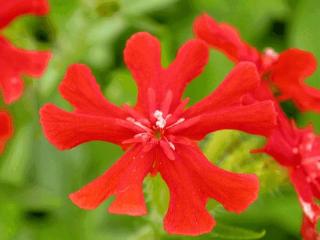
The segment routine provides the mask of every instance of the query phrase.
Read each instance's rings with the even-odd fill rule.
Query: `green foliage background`
[[[88,143],[69,151],[61,152],[52,147],[43,136],[39,123],[38,109],[46,102],[53,102],[65,108],[71,107],[58,95],[57,87],[68,65],[76,62],[87,63],[92,69],[107,98],[118,104],[125,103],[133,104],[136,96],[136,88],[130,75],[123,65],[122,52],[126,39],[136,31],[147,31],[157,36],[162,41],[163,55],[163,64],[166,65],[173,59],[178,48],[184,41],[192,37],[192,22],[199,13],[207,12],[218,20],[228,22],[236,26],[244,38],[260,49],[270,46],[279,51],[291,47],[297,47],[312,51],[319,59],[320,55],[320,33],[319,29],[320,1],[314,0],[136,0],[51,0],[51,12],[48,16],[39,18],[30,16],[19,18],[5,30],[5,35],[18,46],[29,49],[52,49],[54,56],[44,77],[39,80],[26,79],[26,91],[21,100],[9,107],[14,116],[15,126],[15,136],[9,143],[5,153],[0,159],[0,240],[115,240],[220,239],[300,239],[299,233],[301,214],[295,194],[288,183],[286,171],[277,166],[270,158],[264,155],[250,155],[248,150],[258,148],[263,144],[263,139],[234,131],[222,131],[210,136],[201,145],[210,160],[224,168],[239,172],[257,173],[261,180],[261,192],[259,200],[242,215],[229,214],[214,202],[210,202],[208,207],[219,223],[212,234],[197,238],[169,236],[162,230],[162,217],[166,210],[168,199],[168,191],[159,177],[147,179],[145,190],[149,208],[149,215],[142,217],[115,216],[105,212],[110,200],[94,211],[83,211],[72,205],[67,197],[69,193],[77,189],[103,172],[122,154],[118,147],[100,142]],[[205,96],[217,86],[233,65],[221,54],[212,51],[212,57],[203,75],[189,86],[186,95],[191,97],[191,104]],[[289,102],[283,105],[289,115],[297,119],[301,127],[311,121],[320,131],[320,115],[310,113],[300,114]],[[313,85],[320,87],[319,70],[308,82]]]

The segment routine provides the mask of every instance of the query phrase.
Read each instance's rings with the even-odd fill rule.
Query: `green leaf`
[[[29,125],[24,127],[20,129],[10,145],[10,147],[7,151],[7,153],[2,160],[2,165],[0,171],[0,179],[5,182],[18,186],[23,185],[26,180],[27,172],[28,168],[30,167],[30,163],[31,151],[33,143],[30,139],[33,139],[33,126],[29,124]]]
[[[218,223],[211,234],[209,234],[210,237],[223,239],[238,240],[248,240],[259,239],[265,236],[265,230],[257,231],[250,230],[238,227],[231,226],[220,223]]]
[[[211,233],[195,237],[167,236],[166,237],[160,239],[167,240],[177,240],[181,239],[186,240],[249,240],[260,239],[265,236],[265,230],[257,231],[246,229],[244,228],[227,225],[220,222],[219,221],[217,225],[216,225]]]

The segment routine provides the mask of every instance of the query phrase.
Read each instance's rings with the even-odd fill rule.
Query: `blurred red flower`
[[[316,59],[311,53],[296,49],[289,49],[279,54],[269,47],[262,53],[258,52],[254,47],[243,41],[235,28],[225,23],[217,23],[214,19],[207,15],[202,15],[195,20],[194,27],[194,31],[197,36],[209,44],[225,53],[230,59],[236,63],[243,61],[249,61],[255,63],[261,74],[267,80],[269,85],[277,88],[281,94],[277,100],[292,100],[301,111],[307,111],[312,110],[320,112],[320,91],[305,84],[304,80],[316,70]]]
[[[260,86],[245,98],[247,102],[253,103],[258,100],[273,100],[277,115],[277,126],[272,133],[268,137],[266,146],[260,151],[265,152],[274,157],[277,162],[289,169],[291,181],[298,195],[303,212],[303,222],[301,230],[304,240],[315,240],[320,238],[316,230],[316,225],[320,215],[320,207],[315,203],[315,198],[320,199],[320,137],[315,135],[312,128],[298,129],[293,122],[288,119],[278,103],[278,100],[283,100],[290,99],[297,105],[300,110],[311,110],[320,111],[320,91],[303,84],[303,80],[314,72],[316,68],[316,60],[312,54],[298,49],[290,49],[284,52],[279,55],[269,48],[262,54],[241,39],[237,31],[230,25],[223,23],[219,24],[206,14],[197,18],[194,25],[194,30],[197,36],[206,41],[213,47],[223,51],[233,62],[249,61],[255,63],[263,80]],[[273,95],[273,86],[276,86],[280,90],[282,95],[276,99]]]
[[[16,48],[8,41],[4,37],[0,35],[0,70],[1,72],[0,87],[5,103],[9,104],[17,100],[21,95],[23,91],[22,75],[28,75],[34,77],[40,77],[43,73],[51,56],[49,51],[29,51],[17,48]],[[26,14],[43,15],[47,13],[49,8],[47,0],[0,0],[0,31],[15,19],[15,18]]]
[[[149,172],[153,175],[159,172],[170,189],[170,204],[164,220],[165,230],[172,234],[197,235],[210,232],[216,223],[206,208],[207,199],[213,198],[222,204],[227,210],[239,213],[245,209],[258,197],[258,180],[254,174],[236,174],[218,168],[209,162],[198,147],[197,142],[202,139],[210,132],[222,129],[236,129],[255,134],[268,135],[275,125],[276,115],[271,101],[263,101],[245,105],[242,100],[244,95],[253,90],[260,84],[259,75],[254,64],[247,62],[238,64],[215,91],[201,101],[186,109],[188,99],[180,100],[187,84],[201,73],[208,60],[208,47],[202,40],[190,40],[181,47],[176,58],[167,69],[161,66],[161,50],[159,40],[147,33],[137,33],[128,40],[124,53],[124,59],[138,86],[138,99],[135,107],[126,106],[117,107],[105,99],[89,69],[83,65],[77,64],[70,67],[60,87],[60,92],[76,109],[72,112],[67,112],[51,104],[45,105],[40,112],[43,129],[49,141],[61,150],[71,148],[88,141],[101,140],[120,145],[127,152],[112,167],[101,176],[78,191],[70,195],[71,200],[80,207],[86,209],[94,209],[113,194],[115,199],[108,210],[112,213],[134,215],[143,215],[147,212],[142,189],[143,180]]]
[[[303,129],[298,129],[293,122],[288,120],[284,115],[280,115],[278,122],[280,124],[269,138],[266,145],[264,151],[275,158],[280,164],[288,168],[290,173],[290,178],[298,194],[299,199],[303,212],[303,222],[301,230],[304,240],[315,240],[320,238],[320,236],[316,230],[316,224],[320,217],[320,207],[316,204],[315,199],[320,199],[320,137],[315,135],[313,129],[310,127]]]
[[[12,135],[13,131],[13,127],[11,118],[9,114],[6,111],[0,110],[0,154],[3,152],[5,145],[7,141]]]

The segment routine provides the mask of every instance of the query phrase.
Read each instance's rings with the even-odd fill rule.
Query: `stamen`
[[[274,59],[276,59],[279,55],[273,48],[269,47],[264,50],[265,55]]]
[[[135,120],[135,119],[131,117],[127,117],[126,120],[130,122],[139,127],[148,132],[152,132],[152,130],[141,123],[140,122]]]
[[[142,140],[146,141],[150,139],[150,135],[147,133],[140,133],[135,135],[134,134],[134,138],[142,139]]]
[[[175,146],[172,142],[168,140],[168,138],[164,136],[164,140],[167,142],[171,149],[175,151]]]
[[[172,117],[172,114],[168,114],[165,118],[165,120],[167,120]]]
[[[175,146],[172,142],[168,141],[167,141],[169,145],[172,150],[175,150]]]
[[[295,148],[293,148],[292,151],[294,154],[298,154],[299,150],[297,147]]]
[[[308,143],[307,145],[306,143],[306,149],[307,151],[311,151],[312,147],[312,143]]]
[[[150,129],[151,125],[150,121],[146,118],[145,117],[145,116],[128,105],[127,104],[123,104],[123,109],[130,115],[135,119],[139,119],[137,120],[144,125],[148,126]]]
[[[185,118],[181,118],[176,121],[176,122],[166,128],[168,129],[180,124],[185,121]]]
[[[164,141],[165,140],[160,140],[160,146],[162,149],[164,153],[169,160],[175,160],[175,156],[174,152],[171,148],[168,142]]]
[[[196,116],[198,117],[194,117],[186,120],[182,118],[180,121],[176,121],[179,123],[171,125],[170,127],[173,128],[174,126],[174,129],[172,129],[171,128],[170,133],[172,133],[183,130],[183,129],[191,127],[193,125],[197,124],[201,118],[199,117],[201,116]]]

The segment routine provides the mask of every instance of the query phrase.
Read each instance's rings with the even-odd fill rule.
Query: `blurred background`
[[[38,110],[45,102],[52,102],[66,109],[71,108],[59,95],[57,88],[68,65],[77,62],[85,63],[91,67],[105,95],[112,101],[118,104],[126,103],[134,104],[136,96],[136,87],[129,73],[123,64],[122,53],[126,41],[134,32],[147,31],[157,36],[162,42],[163,65],[167,66],[174,57],[179,46],[188,39],[192,38],[192,23],[196,16],[204,12],[208,13],[219,21],[227,22],[236,26],[246,40],[261,50],[267,47],[272,47],[279,52],[292,46],[311,51],[320,58],[320,33],[319,29],[320,5],[319,0],[137,0],[51,0],[51,13],[45,17],[26,16],[17,19],[3,33],[18,46],[28,49],[52,49],[54,56],[46,73],[40,80],[26,79],[26,90],[22,98],[8,108],[14,117],[15,127],[15,136],[9,143],[4,154],[0,158],[0,240],[110,240],[229,239],[269,239],[290,240],[299,239],[301,213],[296,195],[288,182],[286,171],[278,166],[266,155],[251,155],[247,152],[262,145],[263,139],[234,131],[221,131],[210,136],[200,144],[210,160],[221,167],[238,172],[256,173],[261,179],[261,193],[258,201],[243,214],[239,215],[227,213],[222,207],[213,202],[209,202],[208,207],[218,222],[217,228],[210,234],[195,238],[168,236],[162,229],[162,218],[166,210],[168,201],[168,190],[159,177],[145,179],[145,193],[149,208],[149,214],[144,217],[134,217],[111,215],[106,210],[110,200],[94,211],[84,211],[71,204],[67,196],[105,171],[122,153],[121,149],[111,144],[96,142],[84,144],[72,150],[60,152],[47,142],[40,128]],[[185,95],[191,97],[191,104],[205,96],[217,86],[233,66],[222,54],[212,51],[210,61],[203,74],[189,86]],[[320,115],[310,113],[300,114],[289,101],[283,105],[287,113],[298,121],[301,127],[312,121],[318,131],[320,129]],[[320,71],[308,80],[311,85],[320,87]]]

